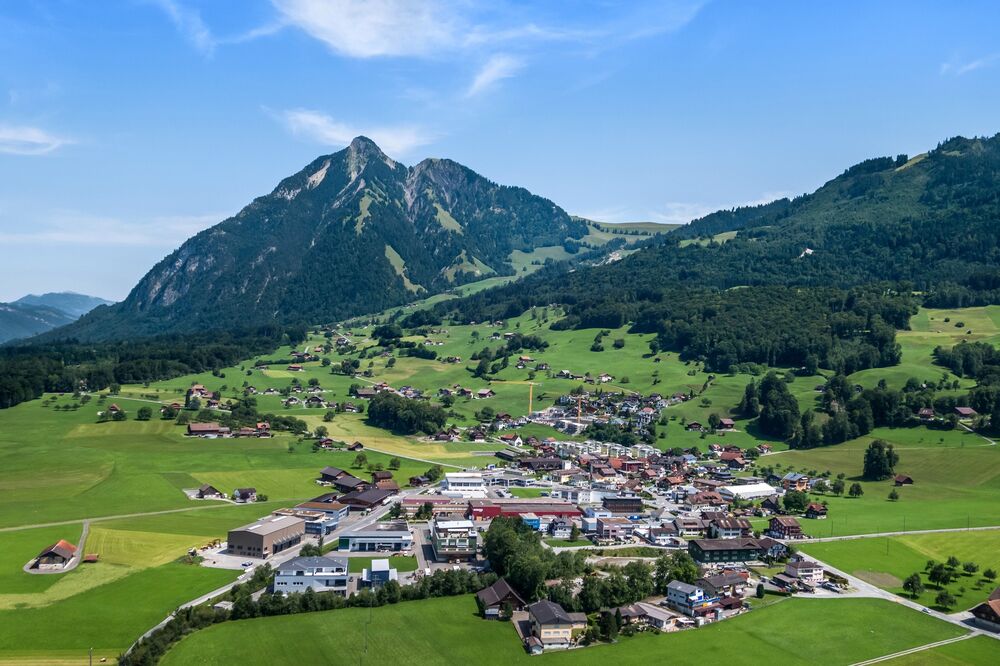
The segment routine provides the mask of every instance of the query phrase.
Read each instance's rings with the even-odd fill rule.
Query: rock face
[[[158,264],[139,283],[122,303],[101,309],[53,335],[83,339],[105,339],[212,328],[230,328],[269,323],[311,323],[376,311],[493,274],[512,274],[510,252],[555,245],[584,236],[588,228],[553,203],[521,188],[497,185],[451,160],[429,159],[409,168],[389,158],[370,140],[359,136],[345,150],[319,157],[301,171],[281,181],[271,193],[256,199],[235,216],[194,236]]]

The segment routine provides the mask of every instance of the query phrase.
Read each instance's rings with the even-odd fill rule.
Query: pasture
[[[361,608],[223,623],[185,638],[168,653],[162,663],[166,666],[194,663],[210,665],[235,663],[256,664],[304,663],[389,663],[450,664],[468,662],[491,664],[544,663],[602,664],[613,660],[622,663],[665,661],[682,664],[703,664],[706,660],[734,664],[780,663],[785,664],[847,664],[963,634],[962,630],[889,602],[867,599],[789,600],[704,628],[657,636],[650,634],[620,639],[619,643],[529,658],[520,645],[511,624],[479,620],[472,596],[401,603],[370,610]],[[286,649],[289,643],[297,646],[294,656]]]

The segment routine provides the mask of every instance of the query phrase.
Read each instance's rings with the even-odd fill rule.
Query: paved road
[[[927,644],[895,653],[852,664],[852,666],[864,666],[894,659],[923,651],[956,642],[967,640],[975,635],[971,633],[965,635],[932,643]]]
[[[838,541],[894,536],[898,536],[918,534],[927,534],[957,532],[982,531],[1000,530],[1000,526],[980,526],[978,527],[948,528],[925,530],[914,530],[883,532],[864,534],[814,538],[793,542],[803,544]]]
[[[27,573],[34,575],[46,575],[67,573],[75,569],[81,562],[85,554],[85,546],[89,533],[90,524],[88,520],[84,520],[80,539],[77,545],[77,550],[74,557],[71,560],[64,568],[56,570],[43,570],[31,568],[31,566],[34,562],[34,559],[24,565],[23,570]]]

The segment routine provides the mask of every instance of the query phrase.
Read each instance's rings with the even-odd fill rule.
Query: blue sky
[[[697,2],[475,2],[471,0],[211,0],[28,0],[0,3],[0,301],[47,290],[73,290],[119,299],[155,263],[195,232],[225,218],[318,156],[342,148],[356,133],[371,136],[392,156],[410,165],[427,156],[454,158],[497,182],[524,186],[575,213],[613,221],[684,221],[714,209],[810,191],[855,162],[876,155],[920,152],[953,135],[991,135],[1000,130],[1000,2]]]

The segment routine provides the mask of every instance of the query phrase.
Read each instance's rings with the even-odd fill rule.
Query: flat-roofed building
[[[431,528],[431,537],[433,552],[437,561],[444,562],[460,559],[471,559],[476,555],[478,543],[478,533],[473,522],[466,519],[454,519],[438,518],[433,521]]]
[[[332,557],[298,557],[281,564],[276,570],[274,580],[274,592],[279,593],[289,593],[302,592],[311,588],[315,592],[333,592],[346,595],[348,584],[348,559]]]
[[[401,500],[400,504],[406,519],[413,519],[424,506],[430,505],[431,516],[436,517],[440,515],[463,515],[467,512],[468,503],[466,499],[437,496],[422,495],[417,497],[406,497]]]
[[[773,496],[779,491],[767,483],[755,483],[753,484],[746,484],[722,486],[718,490],[719,494],[729,502],[735,499],[746,500],[755,500]]]
[[[456,472],[454,473],[446,473],[442,485],[441,494],[451,497],[478,498],[486,497],[487,488],[481,473]]]
[[[413,543],[413,536],[405,522],[386,522],[373,525],[363,530],[345,532],[339,536],[338,550],[343,551],[373,552],[384,551],[400,551],[412,549]]]
[[[227,539],[227,552],[236,555],[263,559],[300,543],[305,533],[305,520],[294,516],[268,516],[248,525],[229,531]]]

